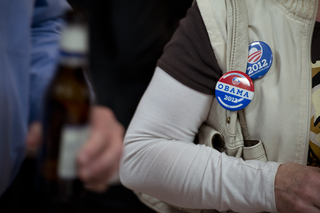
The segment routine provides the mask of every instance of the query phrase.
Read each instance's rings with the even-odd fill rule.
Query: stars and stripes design
[[[257,48],[254,48],[250,49],[248,58],[248,62],[250,63],[254,63],[258,61],[259,61],[262,55],[262,49],[258,50]]]

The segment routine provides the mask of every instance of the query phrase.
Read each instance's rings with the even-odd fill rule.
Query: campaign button
[[[253,80],[261,78],[268,72],[272,64],[273,60],[273,56],[271,48],[265,42],[259,41],[255,41],[257,42],[252,42],[249,46],[249,50],[247,68],[246,74]]]
[[[223,75],[219,80],[216,85],[215,90],[215,96],[222,107],[228,110],[233,111],[237,111],[242,109],[248,105],[251,101],[254,95],[254,85],[251,79],[248,75],[243,72],[239,71],[230,71]]]

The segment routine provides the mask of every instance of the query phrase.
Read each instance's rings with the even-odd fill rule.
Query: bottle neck
[[[59,55],[59,63],[60,65],[74,68],[79,67],[86,67],[88,64],[88,57],[86,54],[73,52],[67,52],[61,49],[60,48]]]
[[[62,30],[62,34],[60,42],[59,59],[59,64],[65,66],[71,67],[75,67],[86,66],[88,62],[88,34],[86,25],[77,23],[74,23],[70,24],[70,23]]]

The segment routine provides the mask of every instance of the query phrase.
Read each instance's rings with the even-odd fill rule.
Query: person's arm
[[[32,30],[32,50],[30,93],[30,123],[29,131],[26,142],[29,146],[34,147],[40,142],[41,134],[41,126],[38,122],[41,118],[43,103],[43,99],[44,93],[55,72],[55,68],[57,61],[59,43],[61,28],[65,21],[61,18],[67,10],[72,9],[65,0],[49,0],[43,1],[37,0],[35,6]],[[79,177],[83,181],[85,186],[91,190],[96,191],[103,191],[107,188],[109,180],[118,170],[120,157],[122,152],[123,131],[123,126],[119,123],[110,109],[106,107],[94,106],[91,112],[91,123],[92,133],[88,140],[78,154],[77,158]]]
[[[35,3],[33,21],[31,29],[32,47],[32,51],[30,81],[30,111],[29,122],[40,121],[41,117],[43,104],[43,97],[47,87],[55,72],[55,67],[57,62],[59,41],[60,37],[61,29],[63,25],[63,15],[67,10],[71,9],[66,0],[37,0]]]
[[[58,45],[62,26],[64,22],[62,18],[66,10],[71,8],[65,0],[52,0],[46,1],[36,0],[35,5],[31,30],[31,39],[32,44],[31,61],[30,84],[29,101],[30,99],[29,110],[29,123],[28,134],[26,138],[27,151],[27,155],[33,156],[36,154],[37,148],[41,138],[41,121],[44,94],[48,85],[53,77],[57,63],[58,51]]]
[[[193,90],[177,81],[158,67],[153,78],[139,105],[125,137],[124,155],[120,169],[120,178],[124,185],[131,189],[142,192],[174,205],[187,208],[204,209],[216,209],[221,211],[231,209],[238,212],[256,212],[265,211],[276,212],[274,189],[274,182],[277,169],[280,164],[271,162],[266,163],[258,161],[246,161],[225,155],[212,148],[201,145],[195,145],[193,141],[200,125],[206,120],[213,97]]]

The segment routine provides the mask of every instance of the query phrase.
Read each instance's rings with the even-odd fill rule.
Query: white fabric
[[[186,208],[207,209],[216,209],[220,211],[231,209],[238,212],[256,212],[263,211],[276,212],[274,193],[274,185],[275,175],[279,164],[271,162],[266,163],[258,161],[245,161],[241,159],[230,157],[204,145],[195,145],[193,141],[199,127],[206,119],[213,97],[196,91],[185,86],[159,68],[157,68],[150,84],[139,105],[125,137],[124,148],[124,154],[120,169],[120,177],[123,184],[129,188],[153,196],[170,204]]]

